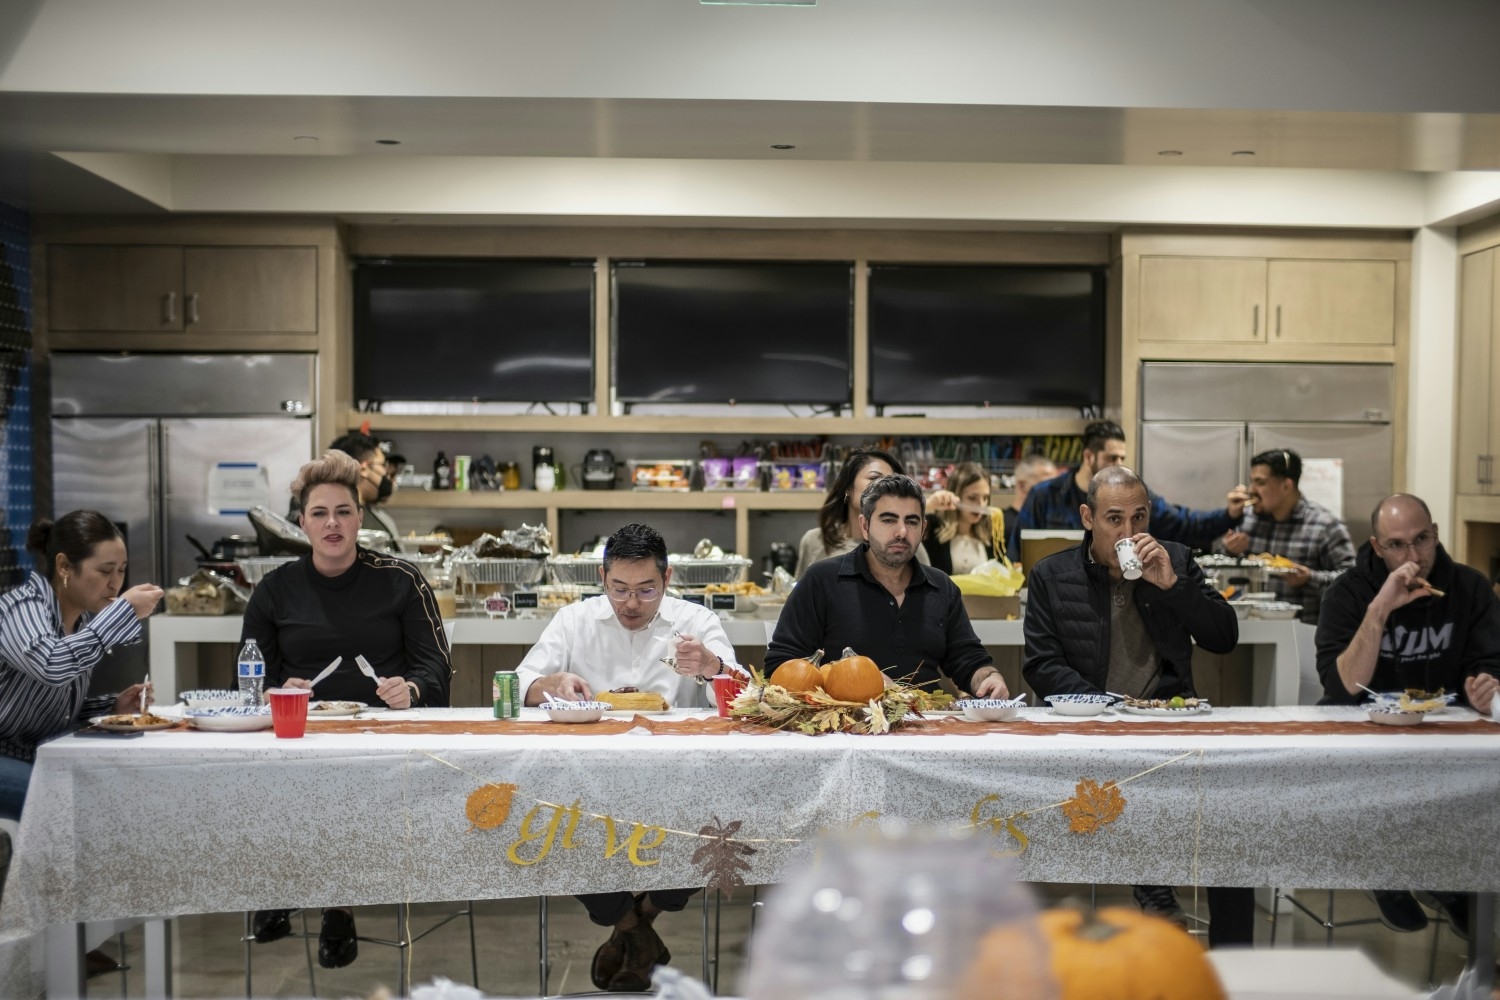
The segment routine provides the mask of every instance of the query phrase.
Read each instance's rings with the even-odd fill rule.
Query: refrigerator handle
[[[1252,320],[1252,339],[1257,339],[1259,335],[1259,317],[1260,305],[1257,303],[1253,305]]]
[[[167,526],[165,508],[162,502],[162,486],[164,479],[162,471],[163,450],[161,440],[163,429],[158,421],[147,428],[147,445],[149,493],[152,498],[151,509],[152,553],[155,563],[152,582],[164,588],[168,585],[164,579],[167,569],[166,554],[167,550],[165,532]]]
[[[162,297],[162,322],[165,324],[171,324],[176,322],[176,292],[166,292]]]

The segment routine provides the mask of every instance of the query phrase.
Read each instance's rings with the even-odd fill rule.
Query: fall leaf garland
[[[719,892],[727,898],[732,898],[733,889],[746,885],[742,874],[749,872],[751,866],[744,858],[757,852],[748,844],[732,839],[739,830],[743,821],[735,820],[723,825],[715,815],[713,822],[700,828],[699,836],[712,838],[697,849],[692,856],[692,863],[707,876],[706,889]]]
[[[1082,834],[1094,834],[1102,827],[1119,819],[1123,813],[1126,801],[1114,781],[1106,781],[1102,786],[1091,779],[1083,779],[1076,785],[1075,796],[1061,806],[1063,812],[1068,818],[1072,832]]]

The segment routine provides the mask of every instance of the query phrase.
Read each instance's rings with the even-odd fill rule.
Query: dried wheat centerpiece
[[[758,670],[752,670],[752,681],[730,705],[730,716],[756,724],[814,735],[831,732],[877,735],[908,724],[928,712],[945,707],[953,699],[945,692],[930,692],[902,683],[889,681],[872,660],[846,648],[843,657],[821,666],[822,650],[810,657],[786,661],[775,670],[769,680]]]

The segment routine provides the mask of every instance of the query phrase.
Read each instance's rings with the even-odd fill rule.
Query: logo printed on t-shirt
[[[1453,623],[1449,622],[1436,629],[1430,626],[1408,629],[1404,626],[1398,626],[1382,635],[1381,654],[1385,657],[1393,657],[1401,662],[1418,662],[1438,658],[1449,649],[1452,639]]]

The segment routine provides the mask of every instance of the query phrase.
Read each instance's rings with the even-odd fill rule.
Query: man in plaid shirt
[[[1250,491],[1255,510],[1248,510],[1239,529],[1229,531],[1215,545],[1215,549],[1232,555],[1269,553],[1286,557],[1296,565],[1288,573],[1270,576],[1269,585],[1278,598],[1303,605],[1299,620],[1316,625],[1323,591],[1345,570],[1355,564],[1355,551],[1345,526],[1330,510],[1302,496],[1298,486],[1302,469],[1302,458],[1294,451],[1279,449],[1262,452],[1252,458]]]

